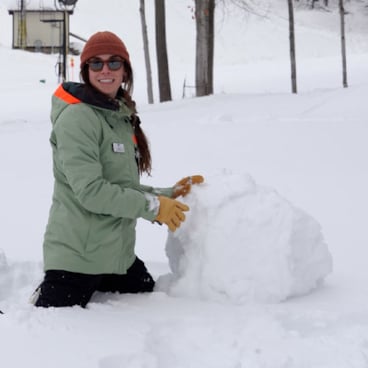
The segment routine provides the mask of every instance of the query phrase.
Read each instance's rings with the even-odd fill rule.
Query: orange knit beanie
[[[104,31],[102,32],[98,32],[91,36],[87,42],[84,47],[80,58],[81,64],[81,70],[89,59],[98,55],[107,54],[116,55],[121,57],[130,64],[129,54],[125,45],[121,39],[113,33],[108,31]]]

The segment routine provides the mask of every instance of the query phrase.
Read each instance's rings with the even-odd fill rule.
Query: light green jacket
[[[136,157],[136,151],[133,128],[130,122],[131,111],[123,104],[115,110],[112,105],[97,106],[87,102],[91,98],[84,85],[73,83],[63,83],[52,97],[52,109],[51,118],[53,127],[50,140],[53,154],[54,190],[49,219],[44,238],[44,270],[56,269],[89,274],[124,274],[135,260],[135,230],[137,217],[153,221],[157,213],[157,195],[171,196],[173,188],[156,188],[140,185]]]

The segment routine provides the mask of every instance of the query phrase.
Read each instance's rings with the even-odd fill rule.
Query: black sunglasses
[[[114,59],[110,59],[105,61],[100,59],[93,59],[85,63],[88,65],[89,69],[95,72],[101,71],[103,68],[105,64],[106,64],[109,70],[112,71],[116,71],[122,68],[124,64],[124,60]]]

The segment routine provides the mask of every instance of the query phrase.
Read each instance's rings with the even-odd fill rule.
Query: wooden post
[[[339,0],[340,21],[341,39],[341,43],[342,63],[342,71],[343,87],[346,88],[348,87],[347,78],[347,71],[346,52],[345,31],[345,23],[344,14],[345,16],[344,4],[343,0]]]
[[[297,93],[296,67],[296,63],[295,42],[294,20],[293,1],[294,0],[287,0],[288,1],[289,21],[289,31],[290,51],[291,71],[292,93]]]

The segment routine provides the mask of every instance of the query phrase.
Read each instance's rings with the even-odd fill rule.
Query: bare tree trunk
[[[294,19],[293,0],[287,0],[288,2],[289,20],[289,32],[290,50],[291,72],[292,93],[297,93],[296,67],[296,63],[295,42]]]
[[[195,0],[196,28],[196,95],[201,96],[208,95],[213,93],[213,74],[214,52],[214,24],[215,0]]]
[[[143,39],[144,53],[146,70],[147,88],[148,100],[149,104],[153,104],[154,101],[153,96],[152,79],[152,75],[150,59],[149,50],[149,46],[147,30],[147,26],[145,12],[145,0],[140,0],[140,9],[139,7],[141,18],[142,33]]]
[[[156,40],[157,60],[158,70],[159,86],[160,102],[172,100],[171,94],[171,90],[169,74],[168,61],[166,39],[166,32],[165,9],[165,0],[155,0],[155,13],[156,35]]]
[[[343,82],[343,87],[346,88],[348,87],[347,78],[347,72],[346,53],[345,32],[345,24],[344,13],[345,13],[343,0],[339,0],[340,21],[341,37],[341,42],[342,62]]]
[[[208,56],[209,63],[208,66],[208,92],[209,94],[213,94],[213,80],[214,58],[214,49],[215,29],[214,31],[215,23],[215,6],[216,2],[215,0],[211,0],[210,2],[209,9],[209,35]]]

